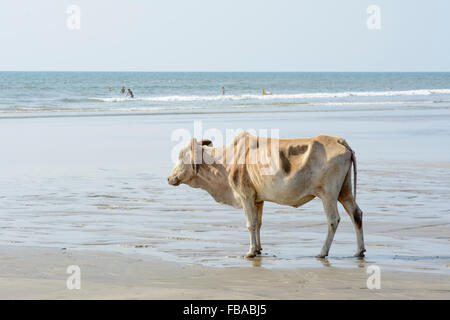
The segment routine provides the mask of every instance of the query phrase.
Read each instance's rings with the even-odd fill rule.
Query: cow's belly
[[[302,188],[289,186],[289,184],[282,186],[270,186],[264,188],[258,192],[258,197],[257,197],[259,201],[268,201],[280,204],[289,206],[298,207],[310,201],[315,198],[310,188]]]
[[[313,195],[306,195],[306,196],[294,198],[295,199],[282,199],[281,201],[276,199],[272,200],[268,200],[266,201],[274,202],[279,204],[286,205],[294,207],[299,207],[314,199],[316,197]]]

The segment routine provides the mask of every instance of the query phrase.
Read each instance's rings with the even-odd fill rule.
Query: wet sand
[[[322,260],[323,268],[275,269],[239,267],[229,268],[215,268],[192,264],[166,262],[151,256],[133,256],[101,252],[74,251],[57,249],[0,247],[2,262],[0,270],[0,299],[450,299],[450,279],[435,274],[386,271],[381,271],[381,288],[369,290],[366,284],[368,275],[362,264],[351,269],[345,269],[328,266],[326,260]],[[68,276],[66,272],[68,265],[79,265],[81,272],[81,288],[69,290],[65,284]]]
[[[449,298],[450,258],[450,211],[450,152],[448,148],[450,110],[396,110],[275,114],[191,115],[76,118],[0,119],[0,142],[2,175],[0,181],[0,261],[0,296],[7,298],[247,298],[337,298]],[[242,212],[216,203],[206,192],[182,186],[175,188],[167,185],[167,176],[172,166],[170,154],[176,143],[171,141],[171,133],[178,128],[193,129],[193,120],[203,120],[204,128],[256,128],[279,128],[281,137],[312,136],[320,133],[343,136],[356,152],[358,161],[358,204],[364,212],[364,226],[367,254],[363,261],[351,257],[356,247],[354,231],[347,213],[339,206],[341,221],[327,261],[315,259],[325,237],[326,221],[320,201],[315,200],[298,209],[266,203],[264,212],[262,234],[263,256],[254,260],[241,258],[248,249],[248,237]],[[78,292],[65,289],[65,268],[70,264],[79,264],[83,274],[83,289]],[[378,265],[382,272],[382,290],[366,289],[366,267]]]

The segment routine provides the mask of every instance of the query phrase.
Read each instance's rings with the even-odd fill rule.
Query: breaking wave
[[[355,91],[328,93],[308,93],[280,94],[264,95],[258,94],[225,95],[184,95],[160,96],[138,97],[133,99],[122,97],[94,98],[89,98],[89,100],[103,102],[147,101],[160,102],[174,102],[219,101],[257,100],[294,100],[309,99],[332,98],[361,97],[378,97],[401,96],[427,96],[435,94],[450,94],[450,89],[418,89],[420,90],[386,91]]]

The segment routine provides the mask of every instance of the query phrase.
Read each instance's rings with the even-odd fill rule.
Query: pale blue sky
[[[341,0],[269,0],[122,0],[3,0],[0,12],[0,70],[95,70],[164,71],[450,71],[450,0]],[[81,30],[71,31],[66,27],[67,8],[71,3],[81,7]],[[369,30],[366,25],[368,5],[377,4],[381,9],[381,30]]]

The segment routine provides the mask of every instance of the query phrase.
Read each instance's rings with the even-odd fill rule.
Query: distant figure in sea
[[[264,88],[261,93],[263,94],[261,95],[272,95],[272,93],[264,90]]]
[[[222,95],[225,95],[225,89],[226,88],[222,87]]]
[[[130,96],[133,100],[134,96],[134,95],[132,91],[130,90],[132,89],[128,89],[128,91],[126,95],[126,97]]]
[[[120,91],[121,94],[124,94],[125,92],[125,87],[123,86]]]
[[[108,90],[110,93],[112,89],[111,88],[110,86],[108,89]]]

